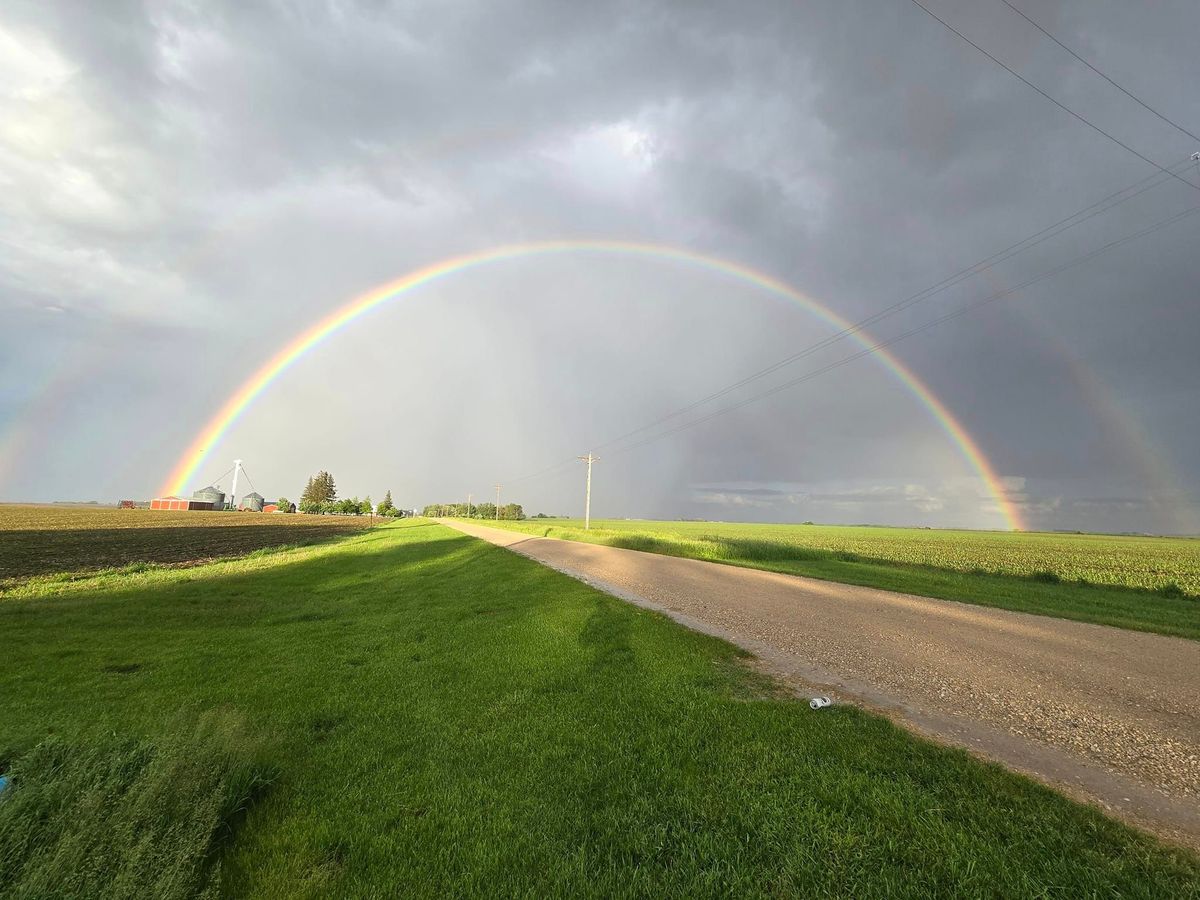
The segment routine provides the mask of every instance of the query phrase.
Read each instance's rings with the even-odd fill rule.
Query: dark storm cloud
[[[8,497],[150,493],[203,420],[271,348],[348,296],[431,260],[506,241],[593,235],[660,241],[740,260],[789,280],[851,319],[868,314],[924,288],[1154,170],[1040,98],[910,4],[474,3],[430,4],[87,4],[10,4],[0,21],[0,304],[8,326],[0,336],[0,474]],[[336,468],[347,491],[404,490],[417,504],[537,470],[652,420],[828,333],[822,326],[742,285],[661,265],[566,259],[480,273],[377,315],[295,368],[230,436],[289,493],[313,467]],[[937,392],[984,448],[1032,525],[1151,531],[1200,529],[1194,454],[1200,417],[1195,346],[1200,337],[1195,218],[896,345],[895,350]],[[705,515],[726,506],[759,518],[998,525],[992,499],[930,416],[876,362],[860,359],[793,390],[601,463],[605,514]],[[1200,115],[1194,47],[1200,12],[1192,3],[1162,3],[1136,16],[1124,5],[1074,3],[1033,6],[1029,12],[1131,89],[1194,130]],[[981,1],[936,8],[1022,73],[1146,155],[1170,165],[1200,148],[1098,80],[998,3]],[[872,329],[883,339],[1016,284],[1200,201],[1200,191],[1168,182]],[[576,512],[578,473],[571,468],[512,487],[533,507]],[[731,402],[852,352],[846,341],[724,400]],[[300,428],[316,403],[328,428]]]

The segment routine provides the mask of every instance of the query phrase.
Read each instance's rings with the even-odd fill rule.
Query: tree
[[[374,506],[369,495],[364,497],[360,504],[360,511],[362,515],[374,515]]]
[[[337,495],[335,483],[333,478],[328,471],[322,470],[309,480],[301,497],[301,504],[308,502],[324,503],[335,500]]]
[[[306,485],[301,495],[300,504],[302,511],[308,506],[314,503],[319,503],[320,501],[315,495],[314,479],[310,476],[307,481]]]
[[[504,519],[517,520],[522,520],[526,518],[521,504],[513,503],[508,503],[503,506],[500,511],[500,517]]]
[[[390,490],[387,490],[382,501],[378,504],[377,511],[380,515],[388,516],[393,515],[395,509]]]
[[[318,481],[322,488],[324,495],[323,499],[331,501],[337,499],[337,489],[332,475],[327,471],[322,471],[318,477]]]
[[[295,508],[289,499],[285,497],[280,497],[276,504],[278,511],[286,513],[291,513],[295,511]]]
[[[479,518],[488,520],[495,519],[496,515],[496,507],[494,503],[488,502],[484,502],[474,506],[473,511],[473,515]]]

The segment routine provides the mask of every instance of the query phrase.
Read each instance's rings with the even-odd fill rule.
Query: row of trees
[[[356,497],[338,499],[335,480],[328,471],[323,470],[309,478],[300,500],[298,508],[301,513],[313,514],[373,515],[400,517],[404,512],[395,506],[389,489],[382,500],[377,507],[369,496],[360,499]],[[279,498],[279,508],[286,510],[295,509],[287,498]]]
[[[477,504],[471,504],[469,510],[466,503],[437,504],[426,505],[421,514],[428,517],[448,516],[453,517],[486,519],[495,520],[497,516],[497,506],[493,503],[484,502]],[[508,503],[499,507],[499,519],[522,520],[526,518],[522,505],[515,503]]]

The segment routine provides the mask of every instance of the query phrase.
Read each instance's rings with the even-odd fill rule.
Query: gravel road
[[[450,520],[444,524],[517,552],[633,602],[666,612],[687,626],[723,637],[754,652],[766,669],[785,679],[800,693],[820,687],[837,701],[858,703],[939,740],[956,744],[1025,772],[1163,836],[1200,848],[1200,642],[622,549],[543,538]]]

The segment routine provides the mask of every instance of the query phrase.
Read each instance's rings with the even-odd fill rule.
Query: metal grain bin
[[[193,493],[192,499],[195,501],[211,503],[213,509],[219,510],[224,508],[225,494],[214,486],[209,486],[197,491]]]

